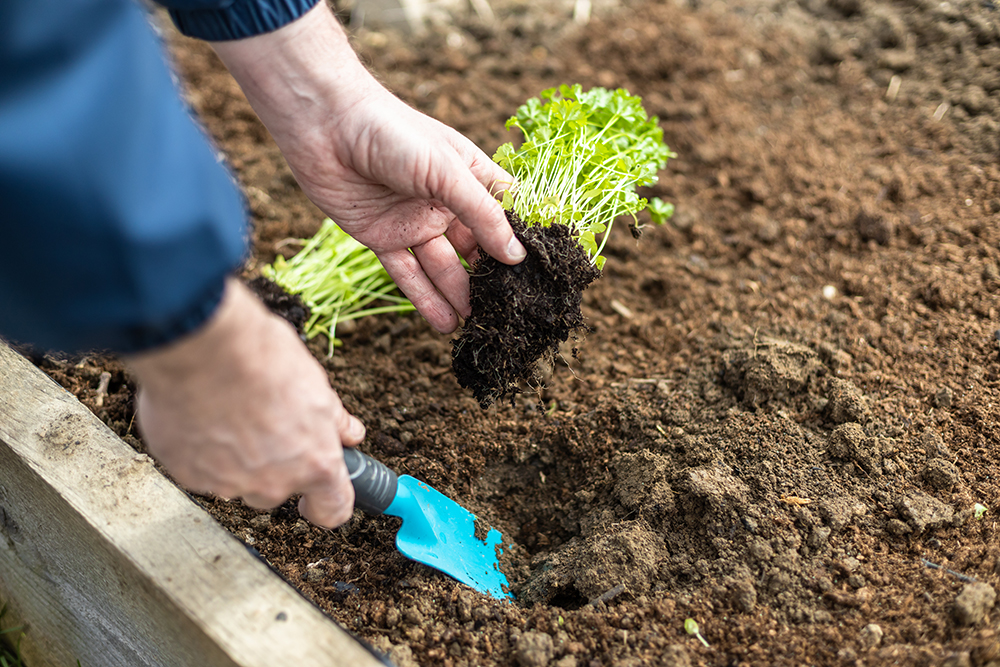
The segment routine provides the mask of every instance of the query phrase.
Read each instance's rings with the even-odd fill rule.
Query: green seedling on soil
[[[698,623],[692,618],[687,618],[684,623],[684,629],[687,634],[695,636],[706,648],[709,647],[707,640],[701,635]]]
[[[597,87],[584,92],[579,84],[549,89],[522,105],[506,125],[507,129],[517,127],[525,138],[518,149],[511,143],[501,144],[493,159],[514,177],[514,183],[503,195],[503,207],[517,214],[526,225],[566,224],[598,269],[604,265],[602,252],[612,224],[619,215],[630,215],[637,224],[637,213],[648,207],[652,221],[662,224],[673,213],[673,206],[658,199],[648,201],[636,193],[636,187],[651,185],[657,181],[657,174],[675,154],[663,143],[663,134],[656,117],[648,117],[640,98],[620,89],[612,91]],[[605,233],[599,245],[596,236]]]
[[[978,503],[974,503],[974,515],[975,519],[982,519],[987,511],[987,507],[985,505]]]
[[[331,219],[325,219],[318,233],[306,241],[302,250],[288,261],[279,256],[272,265],[264,266],[261,273],[291,294],[298,295],[311,311],[311,315],[304,328],[305,337],[311,339],[320,334],[326,335],[330,342],[329,355],[342,343],[335,336],[338,323],[377,314],[406,312],[414,310],[412,303],[398,293],[396,286],[382,266],[375,254],[342,230]]]

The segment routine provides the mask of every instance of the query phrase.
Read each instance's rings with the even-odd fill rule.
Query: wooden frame
[[[5,623],[27,625],[21,651],[31,666],[75,667],[78,659],[83,667],[179,667],[372,666],[385,664],[299,594],[154,467],[150,459],[128,447],[75,398],[0,341],[0,599],[9,605]]]

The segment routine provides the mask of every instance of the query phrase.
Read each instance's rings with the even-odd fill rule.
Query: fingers
[[[244,494],[242,497],[243,503],[255,509],[264,510],[272,509],[282,504],[287,498],[287,496],[279,496],[250,494]]]
[[[345,412],[343,414],[347,416],[339,426],[342,444],[349,446],[355,446],[363,442],[367,430],[361,420]]]
[[[437,289],[447,300],[455,311],[464,318],[470,315],[469,299],[470,291],[469,275],[461,263],[455,249],[449,239],[440,236],[413,248],[414,254],[430,280]]]
[[[343,462],[342,445],[358,445],[365,437],[364,425],[347,411],[331,386],[327,374],[285,322],[270,314],[244,287],[228,286],[225,299],[209,328],[174,346],[132,361],[139,380],[138,421],[150,453],[155,456],[177,482],[196,492],[211,493],[230,498],[242,497],[248,505],[263,509],[278,506],[293,494],[302,493],[304,517],[322,526],[336,526],[349,519],[353,506],[353,489]]]
[[[405,250],[385,252],[379,258],[384,268],[400,289],[432,327],[441,333],[450,333],[458,327],[458,318],[453,307],[437,290],[416,256]],[[466,287],[465,300],[468,301],[468,288]],[[454,277],[445,278],[454,284]]]
[[[324,437],[325,444],[305,450],[300,457],[269,467],[270,475],[253,475],[249,480],[253,486],[251,492],[241,494],[245,504],[258,509],[270,509],[278,506],[295,493],[304,494],[299,504],[301,514],[315,524],[330,528],[343,524],[349,519],[353,510],[353,490],[344,465],[341,445],[355,446],[364,440],[365,425],[344,408],[339,396],[333,392],[333,418],[339,441]]]
[[[462,164],[458,154],[453,161],[444,159],[439,167],[439,180],[434,194],[468,227],[479,244],[491,256],[507,264],[518,264],[526,255],[526,251],[514,235],[503,209],[487,188],[503,186],[505,179],[509,181],[511,177],[476,148],[469,158],[469,162]]]
[[[464,153],[463,148],[468,151],[466,159],[468,163],[468,168],[481,184],[485,186],[492,197],[499,200],[504,192],[514,185],[514,178],[505,170],[463,136],[462,140],[466,145],[457,147],[460,154]]]
[[[478,243],[469,229],[462,224],[456,219],[446,232],[446,236],[455,250],[471,265],[478,257]]]

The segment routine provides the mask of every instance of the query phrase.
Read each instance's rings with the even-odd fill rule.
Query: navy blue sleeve
[[[239,39],[273,31],[300,17],[321,0],[156,0],[169,8],[171,17],[178,28],[185,35],[211,41],[223,41]]]
[[[3,0],[0,4],[0,235],[5,253],[0,263],[0,335],[15,341],[65,351],[104,349],[128,354],[165,344],[200,326],[218,305],[226,276],[240,266],[247,251],[245,205],[232,178],[178,96],[159,43],[142,9],[130,0]]]

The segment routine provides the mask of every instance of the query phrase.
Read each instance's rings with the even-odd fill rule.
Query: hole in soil
[[[572,588],[562,591],[554,596],[550,601],[550,605],[571,611],[582,608],[588,603],[588,600],[581,595],[575,589]]]
[[[515,542],[531,556],[560,546],[579,534],[579,505],[568,490],[578,486],[568,476],[566,470],[554,465],[546,465],[540,459],[536,458],[526,464],[501,466],[490,470],[484,478],[484,484],[492,490],[491,502],[496,516],[503,516],[509,528],[504,535]]]

